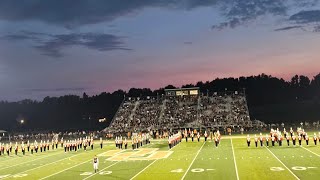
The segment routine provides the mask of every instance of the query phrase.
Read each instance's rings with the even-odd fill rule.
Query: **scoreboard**
[[[191,88],[186,88],[170,89],[165,89],[165,95],[168,96],[195,96],[199,95],[199,87],[193,87]]]

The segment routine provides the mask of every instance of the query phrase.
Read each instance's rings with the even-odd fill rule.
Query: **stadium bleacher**
[[[219,95],[216,93],[212,95],[194,95],[150,97],[142,98],[141,97],[135,98],[126,98],[119,108],[119,109],[109,127],[104,130],[111,132],[145,131],[159,129],[171,129],[209,127],[252,127],[252,123],[250,119],[246,98],[244,94],[236,93],[232,93]]]

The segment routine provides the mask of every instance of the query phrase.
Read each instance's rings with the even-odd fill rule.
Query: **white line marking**
[[[1,170],[13,167],[18,166],[23,164],[28,163],[42,159],[44,159],[44,158],[59,154],[61,153],[54,153],[56,154],[47,155],[49,156],[45,155],[43,157],[35,159],[34,160],[28,161],[14,165],[3,168],[0,169]]]
[[[198,155],[202,149],[205,144],[205,142],[204,142],[200,149],[198,151],[196,155],[191,163],[186,171],[184,175],[181,179],[182,180],[184,179],[190,169]]]
[[[48,178],[61,173],[65,171],[73,168],[88,162],[90,160],[83,162],[79,164],[77,164],[66,169],[64,169],[60,171],[53,174],[47,176],[40,179],[39,180],[47,179]]]
[[[266,149],[281,163],[297,180],[300,180],[287,166],[279,159],[278,158],[272,151],[267,148]]]
[[[239,176],[236,162],[234,150],[232,141],[232,137],[230,140],[231,140],[232,149],[234,162],[236,172],[237,180],[239,180]]]
[[[70,158],[68,157],[62,159],[55,161],[54,161],[50,163],[39,166],[31,169],[25,170],[27,171],[20,172],[17,174],[22,174],[29,171],[41,168],[42,167],[56,163],[64,160]],[[80,155],[81,154],[77,154],[72,156],[70,157],[72,157]],[[2,178],[5,179],[7,178]]]
[[[159,159],[155,160],[143,169],[130,179],[131,180],[133,180],[135,178],[144,171],[158,160]]]
[[[101,170],[102,171],[111,167],[115,165],[120,162],[122,161],[117,161],[117,162],[110,165],[106,167]],[[95,173],[83,179],[84,180],[88,179],[97,174],[99,173]]]
[[[319,155],[308,149],[302,146],[301,145],[302,148],[317,156],[320,157],[320,155]],[[303,157],[302,155],[301,157]],[[310,157],[312,157],[311,155]]]

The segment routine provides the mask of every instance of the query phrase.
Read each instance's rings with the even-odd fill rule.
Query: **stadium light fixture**
[[[24,122],[24,119],[21,119],[20,122],[22,124],[24,124],[25,120]]]

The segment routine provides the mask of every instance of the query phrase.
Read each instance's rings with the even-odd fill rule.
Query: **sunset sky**
[[[110,92],[119,89],[127,90],[132,87],[144,87],[155,89],[170,84],[178,86],[184,84],[210,80],[220,77],[234,77],[254,75],[264,73],[289,80],[294,74],[303,74],[311,78],[320,72],[320,0],[179,0],[175,1],[155,0],[34,0],[27,1],[9,0],[0,0],[0,100],[18,101],[25,98],[41,100],[44,96],[58,96],[68,94],[81,94],[86,91],[89,95],[98,94],[105,91]]]

